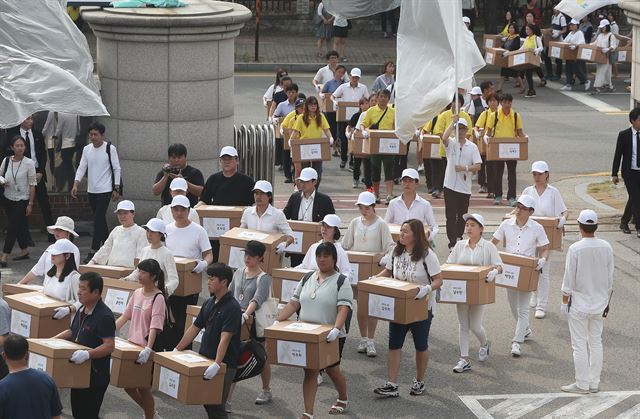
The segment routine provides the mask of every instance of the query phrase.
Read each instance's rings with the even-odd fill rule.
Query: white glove
[[[284,253],[286,246],[287,248],[287,244],[286,242],[282,242],[278,244],[276,248],[276,252],[277,254],[281,254]]]
[[[268,116],[268,123],[273,124],[274,124],[274,117],[270,116],[269,118]]]
[[[57,320],[61,319],[69,315],[70,313],[70,308],[67,306],[63,307],[61,307],[54,309],[54,311],[53,318]]]
[[[552,38],[554,38],[554,39],[559,37],[560,35],[560,31],[555,29],[553,30],[552,31]]]
[[[502,53],[503,58],[504,57],[507,57],[510,51],[506,50]]]
[[[569,305],[567,304],[561,303],[561,313],[565,318],[568,316],[569,312]]]
[[[544,258],[540,258],[538,261],[536,268],[536,270],[541,271],[545,265],[546,263],[546,259]]]
[[[604,48],[602,48],[602,52],[606,54],[607,53],[610,51],[610,48],[606,47]]]
[[[573,44],[569,46],[569,49],[574,50],[577,48],[577,45],[573,45]]]
[[[330,146],[332,146],[334,142],[334,140],[332,136],[331,138],[330,136],[329,141]]]
[[[416,129],[415,134],[415,136],[418,136],[421,140],[422,138],[422,130],[420,129]]]
[[[153,350],[149,347],[145,347],[139,354],[136,363],[140,364],[144,364],[147,363]]]
[[[220,365],[219,365],[215,362],[207,368],[204,373],[203,376],[205,380],[210,380],[214,378],[219,371],[220,369]]]
[[[279,324],[279,321],[275,320],[277,321],[274,321],[272,325],[276,325]]]
[[[76,350],[72,355],[70,359],[70,361],[76,364],[81,364],[85,362],[90,359],[89,351],[85,350]]]
[[[329,333],[327,336],[326,341],[328,342],[332,342],[338,338],[340,331],[340,330],[334,327]]]
[[[388,255],[384,255],[380,260],[378,263],[379,266],[384,267],[386,266],[389,260],[389,256]]]
[[[566,222],[566,218],[563,216],[564,217],[560,217],[558,221],[557,228],[559,229],[563,228]]]
[[[319,93],[320,93],[322,88],[321,87],[320,85],[315,85],[315,87],[318,92]]]
[[[496,277],[499,273],[497,269],[493,268],[490,272],[488,272],[485,282],[489,283],[494,281]]]
[[[432,289],[431,285],[425,285],[427,286],[423,286],[419,287],[419,290],[415,298],[415,300],[418,300],[423,298],[432,291]]]
[[[6,179],[2,176],[0,176],[0,186],[2,186],[6,184]]]
[[[362,136],[365,138],[369,138],[369,133],[368,131],[363,129],[362,132]]]
[[[248,314],[243,312],[241,318],[241,325],[244,325],[246,321],[247,321],[249,316],[248,315]]]
[[[208,266],[208,264],[206,260],[199,260],[197,263],[197,264],[192,271],[194,273],[200,273],[204,271]]]
[[[483,138],[485,145],[488,145],[489,143],[490,138],[489,136],[485,134]]]
[[[536,55],[540,55],[540,54],[543,50],[543,48],[541,47],[537,48],[534,49],[534,54]]]

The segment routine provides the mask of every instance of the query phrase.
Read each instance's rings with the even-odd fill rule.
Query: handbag
[[[163,325],[163,330],[157,334],[154,344],[152,348],[154,352],[162,352],[168,350],[172,350],[177,345],[181,338],[172,312],[165,299],[165,317]],[[158,295],[164,296],[160,291],[154,295],[152,302],[152,308]],[[148,335],[145,339],[148,341]]]
[[[266,350],[262,344],[253,337],[245,341],[240,341],[240,352],[238,356],[236,373],[233,381],[233,383],[251,378],[261,374],[266,364],[267,358]],[[249,328],[247,322],[243,325]]]
[[[261,338],[264,337],[264,329],[272,325],[277,320],[278,314],[278,307],[279,301],[277,298],[273,298],[273,291],[271,286],[270,289],[268,298],[262,303],[259,309],[254,312],[256,328],[256,336]],[[265,275],[264,271],[257,279],[256,290],[259,285],[259,280]]]

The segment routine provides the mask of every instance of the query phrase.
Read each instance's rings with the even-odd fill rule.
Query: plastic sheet
[[[66,0],[21,0],[0,2],[0,128],[6,128],[16,126],[32,113],[44,110],[49,110],[88,116],[108,115],[93,78],[93,63],[86,39],[66,13]]]
[[[134,8],[149,7],[166,8],[183,7],[187,4],[178,0],[123,0],[112,2],[112,7],[117,8]]]
[[[349,19],[353,19],[361,17],[369,16],[394,9],[400,6],[402,0],[323,0],[323,6],[327,11],[333,15],[337,15]]]
[[[618,3],[618,0],[592,0],[588,1],[582,0],[562,0],[555,8],[573,18],[579,20],[585,16],[601,8]]]

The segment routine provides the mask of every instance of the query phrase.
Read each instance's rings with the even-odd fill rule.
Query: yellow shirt
[[[432,134],[441,135],[451,124],[453,120],[453,113],[451,109],[442,112],[439,116]],[[469,128],[467,135],[468,138],[470,138],[472,133],[471,127],[473,126],[471,119],[467,112],[466,112],[461,109],[459,111],[459,116],[466,120]],[[446,151],[441,141],[440,150],[440,157],[446,157]]]
[[[533,35],[527,37],[525,40],[523,45],[524,49],[530,49],[532,50],[536,48],[536,36],[535,34],[531,34]]]
[[[294,110],[285,116],[285,117],[281,123],[281,127],[285,129],[291,129],[293,125],[293,121],[297,120],[296,119],[296,111]]]
[[[475,125],[478,129],[484,129],[486,132],[486,129],[490,127],[489,123],[490,121],[494,121],[494,112],[490,109],[486,109],[486,110],[482,112],[480,116],[478,118]]]
[[[330,127],[326,118],[324,114],[320,114],[321,116],[321,126],[318,126],[315,118],[311,119],[308,126],[305,124],[304,119],[302,115],[296,119],[294,125],[293,123],[292,129],[299,132],[301,139],[309,138],[311,139],[322,138],[323,132],[325,129],[329,129]]]
[[[369,128],[380,120],[379,124],[378,129],[385,130],[395,130],[395,109],[389,106],[387,106],[386,112],[381,121],[380,119],[385,111],[381,109],[377,104],[376,106],[368,109],[365,117],[362,122],[362,127]]]
[[[431,133],[430,134],[433,132],[433,128],[432,125],[433,119],[431,119],[424,125],[422,129],[427,133]]]
[[[510,23],[507,23],[500,34],[501,35],[507,37],[505,36],[509,36],[509,31],[508,31]]]
[[[489,122],[489,127],[494,128],[495,124],[495,131],[493,137],[502,138],[512,138],[517,136],[517,129],[523,129],[521,114],[518,112],[517,125],[516,127],[514,114],[516,112],[511,108],[509,115],[505,115],[501,107],[498,110],[498,119],[496,125],[495,112],[492,116]]]

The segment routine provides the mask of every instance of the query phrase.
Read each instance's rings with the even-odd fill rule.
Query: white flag
[[[323,6],[329,13],[343,17],[348,19],[352,19],[369,16],[387,11],[392,10],[400,6],[402,0],[323,0],[322,2]]]
[[[602,7],[618,3],[618,0],[562,0],[555,8],[561,12],[566,14],[574,19],[578,20]]]

